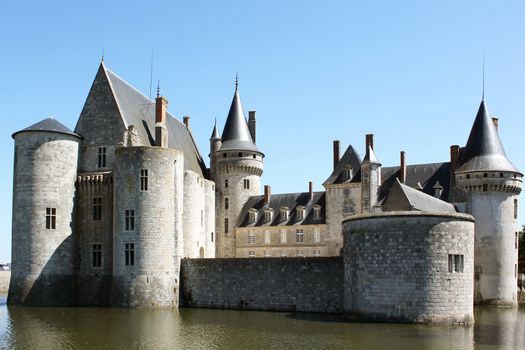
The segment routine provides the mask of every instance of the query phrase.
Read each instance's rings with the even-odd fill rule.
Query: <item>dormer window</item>
[[[303,206],[299,206],[296,208],[297,216],[297,220],[300,221],[304,220],[305,214],[305,208]]]
[[[313,211],[314,215],[314,219],[320,219],[321,215],[321,206],[319,205],[315,205]]]
[[[280,211],[281,221],[287,221],[289,217],[289,208],[287,207],[281,207]]]
[[[266,208],[264,211],[264,220],[265,222],[269,222],[272,221],[273,215],[273,209],[271,208]]]
[[[345,167],[343,171],[343,177],[345,181],[351,180],[353,176],[353,170],[351,166],[349,165]]]
[[[249,211],[248,215],[249,223],[254,223],[256,221],[257,211],[255,208],[250,208]]]

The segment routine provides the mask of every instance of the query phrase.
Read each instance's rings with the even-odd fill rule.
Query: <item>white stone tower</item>
[[[75,295],[75,237],[74,233],[75,185],[77,174],[78,153],[80,137],[53,118],[49,118],[14,134],[15,145],[12,244],[12,273],[8,298],[8,304],[45,305],[65,306],[73,304]]]
[[[518,196],[521,190],[523,176],[507,158],[498,134],[497,119],[491,118],[484,99],[480,106],[466,145],[462,152],[461,160],[462,164],[455,173],[457,187],[465,191],[468,196],[467,210],[476,219],[475,230],[475,304],[517,305],[517,268],[518,256],[517,233],[517,216]]]
[[[218,139],[218,133],[212,135],[211,143],[211,173],[215,175],[216,189],[216,228],[217,238],[216,243],[217,257],[235,257],[235,241],[234,228],[237,223],[240,212],[249,197],[260,194],[260,179],[263,172],[263,161],[264,155],[257,147],[253,141],[243,110],[236,82],[236,89],[222,135],[222,139]]]
[[[361,167],[362,195],[361,201],[362,205],[362,213],[367,213],[373,211],[374,206],[377,204],[379,187],[381,183],[381,164],[378,160],[374,152],[373,135],[369,134],[366,137],[366,154],[362,162]]]

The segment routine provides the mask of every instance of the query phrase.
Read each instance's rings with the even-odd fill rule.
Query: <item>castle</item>
[[[221,136],[215,124],[210,140],[210,168],[206,166],[193,138],[188,116],[181,122],[167,112],[168,100],[158,92],[154,102],[107,68],[102,61],[74,131],[50,118],[14,133],[15,148],[12,248],[12,274],[8,299],[9,304],[138,307],[178,307],[181,284],[192,285],[193,281],[182,280],[193,274],[181,274],[181,261],[192,272],[191,264],[224,264],[224,258],[254,258],[231,264],[271,261],[284,265],[300,261],[342,265],[334,295],[342,295],[326,309],[374,315],[390,315],[392,319],[416,321],[426,319],[416,312],[439,299],[438,316],[458,323],[472,320],[472,302],[517,305],[517,206],[523,176],[507,158],[498,135],[498,120],[490,116],[484,99],[481,103],[465,147],[451,146],[449,162],[414,165],[407,165],[402,151],[399,166],[383,167],[374,151],[374,135],[367,135],[363,160],[352,145],[341,156],[339,140],[333,142],[333,170],[324,183],[325,192],[313,192],[311,182],[308,191],[300,193],[272,194],[269,185],[259,194],[265,154],[256,146],[256,112],[250,111],[246,120],[237,86]],[[392,314],[391,305],[404,305],[401,299],[410,294],[412,301]],[[199,305],[196,289],[189,304]],[[412,279],[426,280],[424,287],[411,283]],[[454,316],[444,310],[450,306]]]

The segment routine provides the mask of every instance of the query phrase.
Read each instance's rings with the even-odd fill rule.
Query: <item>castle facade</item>
[[[498,121],[490,116],[485,100],[481,102],[466,147],[451,146],[449,162],[408,165],[402,151],[399,166],[383,167],[375,153],[373,135],[366,135],[363,160],[354,147],[350,145],[341,156],[339,140],[333,143],[333,170],[324,183],[325,191],[315,193],[310,182],[307,192],[272,194],[270,185],[260,194],[265,155],[256,144],[256,113],[250,110],[246,119],[237,86],[222,134],[214,126],[210,140],[210,168],[206,166],[192,135],[188,116],[181,123],[167,111],[168,101],[160,94],[152,101],[101,63],[74,132],[50,117],[15,134],[15,159],[13,200],[12,274],[8,300],[9,304],[139,307],[178,307],[181,259],[214,258],[283,258],[324,257],[344,257],[344,311],[382,313],[373,308],[394,283],[404,284],[384,275],[382,271],[414,271],[403,279],[433,277],[445,292],[435,294],[431,284],[424,286],[425,295],[460,299],[462,312],[472,314],[472,302],[517,305],[517,210],[523,175],[507,158],[498,134]],[[411,267],[398,266],[413,249],[418,258],[408,260]],[[389,308],[413,285],[409,283],[384,308]],[[463,294],[447,294],[451,288],[468,291]],[[376,278],[384,283],[369,284]]]

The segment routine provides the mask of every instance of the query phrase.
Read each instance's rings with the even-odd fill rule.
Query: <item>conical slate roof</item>
[[[49,117],[37,123],[17,132],[12,135],[13,137],[17,134],[22,132],[33,131],[48,131],[76,136],[80,136],[76,134],[68,128],[56,120],[52,117]]]
[[[242,150],[255,151],[261,153],[253,142],[243,110],[241,100],[237,89],[236,89],[228,115],[222,135],[222,144],[219,150],[221,151],[228,150]]]
[[[210,140],[219,140],[221,139],[219,134],[218,131],[217,127],[216,122],[215,122],[211,137],[210,136]]]
[[[464,149],[462,157],[462,165],[457,169],[456,173],[479,171],[500,171],[519,172],[513,164],[508,159],[506,155],[497,130],[493,122],[487,107],[485,100],[482,100],[468,139],[467,144]]]

